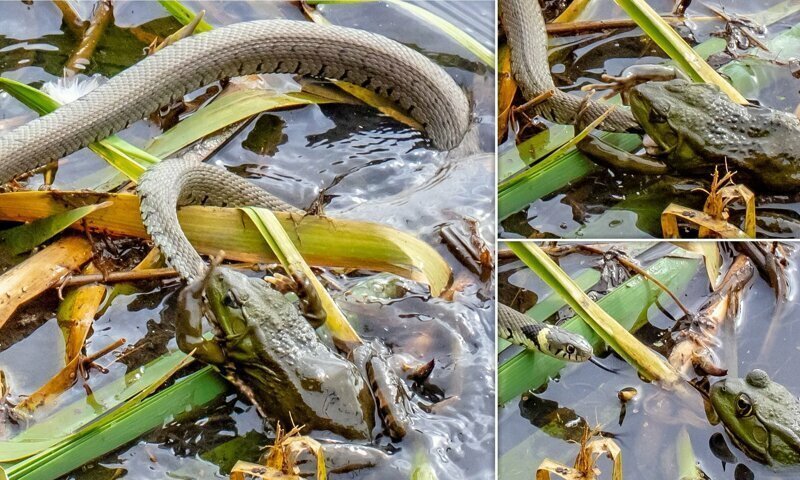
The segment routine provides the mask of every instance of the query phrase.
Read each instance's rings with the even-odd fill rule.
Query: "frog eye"
[[[753,407],[752,402],[750,398],[747,394],[743,393],[737,397],[736,404],[736,414],[741,417],[746,417],[752,415],[753,411]]]
[[[239,301],[236,297],[233,291],[229,290],[225,295],[222,300],[222,304],[226,307],[236,309],[242,307]]]

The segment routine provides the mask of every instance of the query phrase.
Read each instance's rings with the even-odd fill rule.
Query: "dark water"
[[[341,296],[341,307],[358,315],[358,328],[365,337],[383,337],[402,358],[435,359],[434,383],[459,398],[436,415],[424,414],[417,424],[420,432],[399,443],[390,468],[342,476],[346,478],[406,478],[416,452],[426,453],[440,479],[473,477],[488,478],[493,471],[494,412],[492,284],[482,283],[462,266],[440,242],[435,228],[446,223],[461,224],[466,216],[478,220],[485,239],[494,238],[494,192],[488,178],[494,178],[492,156],[485,154],[458,158],[433,150],[422,135],[365,107],[315,106],[259,116],[214,156],[214,160],[300,207],[306,207],[323,191],[327,197],[326,214],[382,222],[409,232],[433,244],[468,286],[450,302],[429,297],[419,285],[400,299],[378,303],[357,303]],[[254,460],[252,447],[265,444],[261,422],[251,407],[233,395],[186,421],[167,425],[75,473],[68,478],[227,478],[208,452],[236,437],[250,439],[249,449],[240,448],[242,460]],[[446,68],[471,97],[482,150],[493,150],[494,74],[479,59],[434,29],[394,7],[378,3],[321,8],[327,18],[336,24],[379,32],[419,50]],[[37,86],[56,80],[78,40],[61,25],[61,14],[51,2],[0,2],[0,70],[3,76]],[[107,375],[94,374],[88,383],[94,390],[148,359],[176,348],[172,327],[176,284],[117,297],[95,324],[87,349],[92,352],[123,336],[143,352],[127,364],[113,363]],[[58,298],[48,293],[6,325],[0,345],[0,367],[11,376],[15,393],[32,392],[63,366],[63,341],[53,313]],[[144,32],[166,35],[180,27],[156,2],[116,1],[114,23],[103,38],[85,74],[110,77],[142,58],[147,44]],[[192,9],[207,9],[206,20],[217,26],[246,20],[276,18],[304,19],[297,7],[287,2],[186,2]],[[494,5],[490,1],[421,3],[463,28],[491,50],[494,43]],[[68,189],[106,165],[86,150],[72,154],[59,170],[55,186]],[[4,92],[0,96],[0,127],[6,130],[35,117]],[[247,148],[247,139],[277,125],[279,142],[265,156]],[[136,145],[144,145],[159,129],[141,121],[120,135]],[[335,276],[345,289],[371,278]],[[78,385],[64,396],[63,402],[83,396],[83,389]],[[79,3],[82,16],[91,16],[92,4]],[[285,85],[293,80],[281,75],[275,82]],[[40,176],[30,180],[33,187],[41,183]]]
[[[702,178],[679,178],[671,176],[648,176],[614,173],[605,168],[599,168],[593,173],[536,201],[501,222],[500,235],[506,238],[530,237],[595,238],[662,238],[658,216],[671,201],[702,210],[704,196],[692,190],[700,185],[707,189],[710,176]],[[551,38],[550,61],[556,85],[579,95],[581,86],[600,82],[601,74],[619,75],[629,65],[660,64],[667,57],[637,29],[600,33],[588,33],[575,36],[562,36]],[[756,74],[748,69],[747,81],[756,83],[759,89],[746,89],[743,93],[747,98],[776,109],[793,112],[800,102],[800,80],[794,74],[796,67],[784,63],[768,67],[763,78],[756,79]],[[794,197],[766,197],[767,191],[757,196],[759,237],[796,238],[800,224],[800,211]],[[793,2],[778,0],[758,1],[735,0],[731,1],[691,2],[687,16],[706,17],[713,15],[704,4],[735,14],[754,15],[781,4],[792,6]],[[711,38],[711,33],[724,27],[721,22],[697,20],[678,30],[693,46]],[[610,1],[598,0],[591,8],[591,19],[627,18],[625,13]],[[766,40],[795,27],[800,18],[796,13],[768,26]],[[670,12],[674,4],[671,0],[648,1],[657,12]],[[743,212],[739,206],[733,206],[731,222],[737,226],[743,222]],[[514,142],[508,140],[498,148],[501,155],[513,153]],[[716,68],[731,59],[717,54],[708,61]],[[695,231],[683,233],[688,236],[697,236]]]
[[[746,457],[743,453],[731,445],[721,425],[711,426],[706,419],[699,394],[683,398],[639,380],[635,371],[619,358],[613,355],[601,360],[606,365],[621,370],[618,374],[608,373],[591,364],[571,365],[560,371],[560,380],[548,382],[547,389],[537,395],[539,403],[528,393],[524,402],[518,397],[499,409],[498,466],[501,480],[529,479],[544,457],[571,465],[577,452],[577,446],[547,435],[547,430],[534,426],[528,418],[534,413],[557,407],[573,411],[560,410],[563,422],[569,424],[570,414],[577,414],[593,427],[599,425],[603,431],[611,433],[622,450],[624,478],[656,480],[679,478],[675,443],[682,429],[686,429],[702,470],[715,480],[736,479],[733,472],[738,462],[755,472],[755,478],[760,480],[797,478],[797,470],[776,472]],[[753,368],[760,368],[795,394],[800,393],[800,377],[795,373],[800,354],[796,340],[800,326],[796,320],[798,311],[797,293],[793,290],[781,313],[775,319],[775,295],[765,281],[756,275],[743,293],[743,307],[734,324],[726,323],[718,337],[720,345],[714,349],[730,375],[743,376]],[[500,274],[515,272],[508,278],[511,285],[531,290],[540,296],[548,295],[551,290],[517,261],[500,267]],[[691,282],[677,297],[691,310],[696,311],[709,296],[709,288],[704,269],[700,266]],[[656,305],[649,309],[647,317],[649,324],[637,333],[637,338],[654,340],[654,332],[672,327],[674,323]],[[646,248],[639,258],[644,267],[671,252],[671,244],[645,245],[629,242],[624,248]],[[572,255],[561,260],[562,268],[572,273],[597,265],[597,257]],[[709,441],[722,435],[738,461],[724,465],[712,452]],[[623,424],[619,426],[620,403],[617,397],[618,390],[634,386],[639,392],[637,399],[628,405]],[[789,285],[797,285],[797,252],[790,256]],[[661,306],[675,318],[681,318],[680,310],[671,302],[663,301]],[[610,464],[604,459],[599,462],[604,478],[610,475]],[[730,265],[731,257],[726,250],[724,266]],[[769,348],[763,348],[769,335]]]

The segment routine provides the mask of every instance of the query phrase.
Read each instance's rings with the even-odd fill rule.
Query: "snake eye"
[[[570,344],[569,343],[566,347],[566,352],[570,355],[571,355],[575,354],[576,350],[576,348],[574,345]]]
[[[242,307],[239,301],[236,297],[233,291],[229,290],[225,295],[222,300],[222,304],[226,307],[236,309]]]
[[[752,415],[753,411],[753,407],[752,402],[749,396],[745,393],[741,393],[737,398],[736,403],[736,414],[741,417],[746,417]]]

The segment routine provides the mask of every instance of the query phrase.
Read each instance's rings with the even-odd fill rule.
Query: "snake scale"
[[[550,73],[547,51],[547,36],[545,23],[538,0],[499,0],[499,9],[501,21],[510,49],[512,74],[525,98],[529,100],[549,91],[555,92],[551,98],[531,108],[535,113],[553,122],[564,124],[574,124],[584,99],[562,91],[555,86]],[[625,132],[640,131],[640,127],[633,116],[628,110],[617,108],[600,124],[599,128],[610,131]],[[594,120],[607,111],[610,106],[589,100],[584,116],[589,121]]]
[[[0,137],[0,183],[5,183],[17,176],[47,164],[121,130],[198,88],[224,78],[259,73],[286,73],[346,81],[371,90],[391,100],[421,124],[435,148],[451,150],[461,142],[470,124],[470,105],[463,91],[443,69],[418,52],[385,37],[356,29],[287,20],[261,20],[234,24],[183,39],[134,65],[83,97]],[[168,159],[151,168],[142,176],[138,188],[144,225],[153,240],[184,279],[191,280],[200,276],[207,267],[181,231],[176,212],[178,206],[192,204],[227,206],[256,206],[289,211],[298,210],[222,168],[193,162]]]
[[[593,348],[583,337],[557,326],[543,324],[501,303],[498,303],[498,335],[514,344],[533,350],[539,351],[549,356],[570,362],[583,362],[591,359],[593,354]]]

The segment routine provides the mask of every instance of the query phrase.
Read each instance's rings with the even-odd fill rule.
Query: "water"
[[[734,463],[725,465],[713,454],[709,444],[712,437],[725,435],[722,425],[711,426],[705,416],[700,397],[693,392],[686,398],[641,381],[634,370],[618,357],[611,355],[601,360],[606,366],[621,369],[618,374],[608,373],[591,364],[570,365],[561,371],[559,380],[550,381],[544,391],[533,394],[527,393],[510,401],[499,409],[498,466],[501,480],[529,479],[545,457],[571,466],[578,448],[551,435],[559,424],[568,423],[573,413],[560,410],[561,421],[554,420],[548,427],[536,427],[529,419],[534,414],[543,415],[545,410],[556,406],[570,410],[584,419],[592,427],[599,425],[603,431],[611,433],[622,451],[624,478],[663,480],[679,478],[676,456],[676,438],[685,427],[702,470],[714,480],[734,479]],[[800,356],[795,339],[800,325],[796,320],[798,309],[796,292],[791,293],[782,313],[773,319],[776,297],[765,281],[756,274],[743,293],[743,307],[733,326],[729,321],[720,329],[719,346],[714,349],[731,376],[743,376],[753,368],[760,368],[795,394],[800,393],[800,380],[793,370]],[[551,291],[517,261],[500,266],[500,275],[510,274],[508,285],[501,285],[500,298],[519,287],[532,290],[541,297]],[[711,294],[702,265],[687,287],[677,296],[690,310],[696,311]],[[740,463],[752,470],[757,480],[798,478],[796,470],[774,471],[748,458],[725,437],[725,441]],[[647,324],[636,336],[652,345],[656,334],[672,327],[674,322],[654,305],[648,310]],[[563,268],[571,273],[597,265],[597,257],[571,255],[559,261]],[[640,392],[636,400],[628,404],[623,424],[619,426],[620,403],[617,397],[618,390],[632,386]],[[674,248],[668,244],[651,245],[639,258],[644,268]],[[788,283],[792,286],[797,279],[797,252],[789,258]],[[660,306],[677,319],[681,316],[680,310],[670,301],[662,301]],[[610,463],[602,459],[599,463],[604,477],[610,474]],[[647,244],[625,243],[625,249],[648,248]],[[731,261],[730,250],[723,248],[726,267]],[[769,348],[764,348],[768,330],[771,343]],[[537,396],[543,403],[536,403]]]
[[[701,209],[706,196],[693,190],[701,185],[706,189],[710,176],[702,179],[615,173],[601,167],[593,173],[533,202],[501,222],[500,235],[506,238],[532,237],[593,238],[662,238],[658,216],[671,201],[693,208]],[[662,63],[666,57],[638,28],[604,33],[593,32],[574,36],[551,37],[550,61],[556,84],[566,90],[578,94],[582,85],[601,82],[601,74],[619,75],[629,65]],[[794,67],[788,64],[771,65],[758,83],[759,89],[747,89],[744,93],[747,98],[776,109],[792,113],[800,102],[800,79],[793,75]],[[769,191],[757,196],[759,237],[796,238],[800,219],[800,210],[793,196],[768,196]],[[705,2],[729,13],[751,16],[788,2],[777,0],[755,2],[737,1]],[[690,33],[696,45],[711,38],[711,33],[723,27],[723,23],[699,20],[679,29],[685,39]],[[626,18],[625,14],[610,1],[596,1],[591,8],[591,19]],[[796,13],[768,26],[767,39],[786,32],[797,23],[800,18]],[[700,2],[692,2],[687,16],[706,17],[713,14]],[[674,2],[666,0],[648,2],[657,12],[670,12]],[[740,225],[744,219],[743,207],[732,205],[731,224]],[[513,140],[506,140],[499,148],[500,155],[514,148]],[[730,59],[715,55],[708,61],[716,67]],[[696,231],[681,233],[687,236],[696,236]]]
[[[358,329],[366,337],[384,337],[395,352],[414,359],[437,360],[432,382],[458,398],[435,415],[423,414],[416,426],[423,434],[408,435],[386,469],[347,474],[341,478],[406,478],[416,452],[424,452],[440,479],[490,476],[493,470],[494,429],[492,283],[482,283],[462,266],[439,240],[437,227],[448,223],[461,224],[468,216],[478,221],[484,238],[493,239],[494,191],[486,178],[493,178],[493,156],[477,153],[459,158],[434,150],[422,135],[365,107],[317,106],[261,115],[214,155],[213,160],[296,205],[306,207],[323,192],[328,215],[377,221],[405,230],[433,244],[467,285],[451,302],[429,297],[420,286],[399,300],[361,304],[341,298],[342,308],[359,314]],[[230,465],[214,456],[215,448],[236,437],[248,439],[251,445],[265,445],[264,428],[251,406],[233,395],[184,421],[170,424],[73,473],[68,478],[227,478],[218,464]],[[431,27],[395,7],[379,4],[322,7],[323,14],[334,23],[379,32],[417,49],[443,65],[472,98],[481,151],[492,152],[494,139],[494,73],[473,55]],[[0,2],[0,70],[3,76],[38,86],[57,79],[77,40],[61,23],[61,14],[51,2]],[[108,375],[93,374],[88,384],[95,389],[147,360],[176,348],[173,337],[176,284],[168,282],[165,286],[142,286],[143,290],[116,298],[95,324],[87,347],[90,353],[121,337],[139,350],[124,363],[111,364]],[[63,340],[54,315],[58,299],[50,292],[23,310],[4,329],[0,352],[0,367],[9,373],[16,393],[32,392],[63,366]],[[152,34],[166,35],[179,27],[156,2],[116,1],[113,26],[108,29],[85,74],[109,77],[140,60]],[[304,19],[297,7],[285,2],[187,2],[192,9],[207,9],[206,19],[213,25],[268,18]],[[423,3],[468,32],[490,49],[494,43],[494,4],[489,1],[468,2],[469,10],[452,3]],[[58,171],[55,188],[68,188],[105,165],[86,150],[70,155]],[[6,94],[0,94],[0,128],[7,129],[35,118],[30,111]],[[133,144],[143,145],[159,131],[148,123],[138,122],[121,135]],[[266,133],[279,139],[266,156],[247,148],[247,139]],[[370,277],[334,275],[345,289]],[[63,403],[85,394],[80,384],[63,396]],[[237,450],[246,461],[258,453],[251,448]],[[83,16],[91,16],[91,4],[78,4]],[[41,184],[41,177],[32,178],[31,187]],[[277,82],[291,82],[282,75]]]

